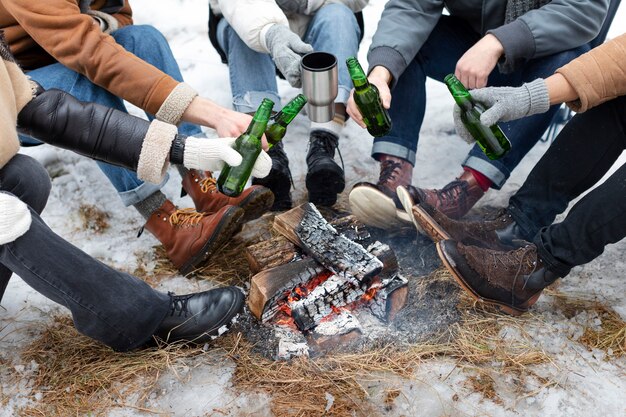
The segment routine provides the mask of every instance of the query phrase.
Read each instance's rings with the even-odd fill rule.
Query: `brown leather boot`
[[[459,221],[450,218],[435,208],[424,202],[415,205],[413,197],[416,193],[415,187],[410,186],[406,187],[398,187],[397,192],[398,198],[401,202],[405,210],[410,216],[418,231],[427,235],[435,242],[451,239],[466,245],[474,245],[480,247],[507,251],[528,244],[524,239],[522,230],[506,209],[501,209],[494,219],[481,221]]]
[[[270,209],[274,201],[274,194],[268,189],[259,185],[253,185],[243,191],[239,196],[234,198],[226,196],[218,191],[216,185],[216,181],[209,170],[205,172],[194,170],[189,170],[182,180],[182,188],[189,194],[193,201],[197,211],[209,214],[217,212],[225,206],[240,206],[245,212],[243,219],[244,223],[259,217]]]
[[[199,213],[192,209],[177,209],[171,201],[167,200],[164,204],[151,215],[144,227],[156,237],[165,247],[168,257],[184,276],[192,271],[222,246],[235,234],[240,230],[242,223],[243,210],[235,206],[225,206],[216,213],[212,214]]]
[[[458,219],[465,215],[485,193],[480,186],[471,172],[466,171],[457,179],[448,184],[440,190],[434,189],[426,189],[415,187],[412,190],[412,196],[416,204],[420,204],[424,202],[435,208],[448,217],[454,219]]]
[[[453,240],[445,240],[437,243],[438,254],[445,266],[451,273],[457,282],[474,298],[485,303],[494,305],[506,313],[517,316],[527,311],[538,299],[543,289],[559,278],[547,269],[538,255],[536,246],[531,244],[513,251],[503,252],[471,246],[466,246]]]
[[[350,207],[354,215],[365,224],[384,229],[393,229],[410,224],[410,219],[397,199],[395,191],[397,187],[410,185],[412,177],[413,167],[411,163],[401,158],[383,154],[380,158],[380,173],[378,182],[374,184],[366,182],[357,183],[353,188],[349,196]]]

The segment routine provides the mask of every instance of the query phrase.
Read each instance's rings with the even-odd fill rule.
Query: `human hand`
[[[482,104],[487,108],[480,118],[481,123],[486,126],[491,126],[500,121],[508,121],[548,111],[550,104],[549,93],[544,79],[539,78],[531,82],[526,83],[519,87],[491,87],[478,89],[471,91],[471,95],[474,100]],[[474,139],[467,131],[460,118],[461,109],[455,104],[454,113],[455,127],[459,136],[471,143]]]
[[[26,204],[10,193],[4,192],[0,192],[0,245],[12,242],[27,232],[31,224],[31,214]]]
[[[389,85],[392,79],[391,74],[387,68],[380,66],[375,66],[368,76],[368,80],[371,84],[375,85],[379,92],[380,98],[384,108],[389,110],[391,101],[391,95]],[[363,128],[366,128],[363,118],[353,98],[354,90],[353,88],[351,91],[346,110],[349,115],[357,124]]]
[[[306,10],[308,6],[308,0],[276,0],[276,2],[283,12],[303,14]]]
[[[218,171],[222,169],[225,163],[231,166],[237,166],[241,164],[242,160],[242,156],[232,148],[236,140],[235,138],[229,137],[213,139],[188,137],[185,143],[183,162],[184,166],[189,169],[193,169],[211,171]],[[272,161],[269,155],[265,151],[261,151],[256,161],[252,171],[254,177],[262,178],[268,175],[272,166]]]
[[[301,54],[305,54],[313,51],[313,47],[303,42],[298,35],[293,32],[286,26],[275,24],[267,30],[265,41],[275,65],[287,80],[293,87],[301,87],[301,72],[300,68]]]
[[[467,89],[481,88],[487,86],[487,80],[489,75],[495,67],[499,59],[504,52],[503,46],[497,38],[491,34],[487,34],[473,46],[458,60],[455,71],[455,75],[463,84]]]

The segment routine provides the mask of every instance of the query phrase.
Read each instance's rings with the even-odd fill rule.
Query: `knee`
[[[358,34],[360,30],[355,16],[351,9],[342,3],[332,3],[327,5],[326,5],[319,9],[316,15],[316,20],[317,24],[328,26],[328,29],[334,31],[344,29]]]
[[[17,197],[40,214],[43,210],[47,202],[51,187],[49,175],[43,166],[31,157],[25,155],[17,154],[0,172],[0,188],[11,193]]]
[[[116,42],[122,46],[127,50],[136,54],[141,49],[153,50],[156,48],[169,48],[167,41],[161,32],[153,26],[147,25],[128,25],[112,33],[112,35]]]

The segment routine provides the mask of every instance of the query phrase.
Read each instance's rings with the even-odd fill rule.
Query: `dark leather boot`
[[[334,160],[335,151],[338,146],[338,137],[334,134],[328,131],[322,130],[313,130],[310,135],[309,148],[306,159],[308,169],[306,177],[306,187],[308,191],[309,201],[316,205],[331,206],[335,204],[337,200],[337,194],[341,193],[345,187],[345,182],[344,171]]]
[[[182,186],[186,193],[191,197],[198,212],[202,212],[208,214],[216,213],[225,206],[240,206],[245,212],[243,219],[244,222],[255,219],[259,217],[270,209],[273,203],[274,196],[270,190],[264,187],[258,185],[254,185],[245,189],[238,197],[229,197],[219,192],[216,186],[216,181],[213,177],[211,172],[205,171],[189,170],[182,180]]]
[[[272,160],[272,168],[268,176],[261,178],[252,178],[252,184],[263,186],[271,190],[274,195],[274,202],[270,209],[273,211],[284,211],[292,208],[292,201],[290,193],[291,183],[291,175],[289,167],[289,161],[282,142],[279,142],[271,148],[268,153]]]
[[[168,257],[183,275],[188,274],[207,259],[241,229],[244,211],[240,208],[235,206],[227,206],[212,214],[199,213],[192,209],[178,209],[168,200],[151,215],[144,227],[162,243],[166,250]]]
[[[486,248],[508,251],[529,244],[524,238],[522,230],[505,208],[501,210],[493,220],[477,221],[459,221],[450,218],[435,208],[426,203],[413,204],[417,194],[414,186],[407,187],[398,187],[397,192],[398,198],[418,230],[428,236],[435,242],[451,239],[466,245],[473,245]]]
[[[532,244],[509,252],[504,252],[472,246],[466,246],[453,240],[445,240],[437,243],[438,253],[442,261],[458,283],[474,298],[497,307],[506,313],[517,316],[527,311],[538,299],[543,289],[559,278],[547,269],[538,255],[536,246]]]
[[[235,287],[227,287],[213,289],[208,291],[181,296],[170,293],[170,310],[154,335],[166,342],[185,341],[200,344],[206,343],[227,331],[233,321],[243,309],[245,298],[242,292]]]
[[[465,215],[485,193],[480,186],[471,172],[466,171],[458,178],[439,190],[435,189],[426,189],[415,187],[413,191],[416,205],[424,202],[435,208],[447,216],[453,219],[458,219]]]
[[[377,183],[360,182],[354,186],[349,196],[350,207],[354,215],[365,224],[384,229],[395,229],[410,224],[410,219],[396,197],[396,188],[400,186],[407,186],[411,184],[413,169],[411,163],[401,158],[383,154],[380,158],[380,175]]]

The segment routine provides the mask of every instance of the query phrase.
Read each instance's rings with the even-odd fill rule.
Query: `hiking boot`
[[[212,214],[199,213],[192,209],[177,209],[171,201],[167,200],[164,204],[151,215],[144,227],[156,237],[165,247],[168,257],[183,275],[188,274],[209,257],[241,229],[244,211],[240,208],[235,206],[227,206]]]
[[[154,334],[165,342],[185,341],[200,344],[207,342],[224,333],[243,309],[245,298],[242,292],[235,287],[218,288],[203,292],[180,296],[170,293],[170,310]]]
[[[292,201],[290,193],[291,183],[291,175],[289,167],[289,161],[284,149],[282,142],[279,142],[271,148],[268,153],[272,160],[272,168],[268,176],[261,178],[252,178],[252,185],[261,185],[271,190],[274,195],[274,201],[270,211],[284,211],[292,208]]]
[[[368,225],[383,229],[394,229],[411,224],[410,218],[404,210],[396,196],[396,187],[411,185],[413,167],[411,163],[401,158],[383,154],[380,158],[380,173],[378,182],[374,184],[366,182],[356,183],[349,196],[350,207],[353,213],[359,220]]]
[[[454,219],[458,219],[465,215],[485,193],[476,180],[471,172],[465,171],[459,178],[448,184],[440,190],[414,187],[413,194],[415,203],[420,204],[424,202],[435,208],[450,218]]]
[[[443,263],[458,283],[475,299],[496,306],[501,310],[509,314],[516,316],[526,312],[538,299],[543,289],[555,281],[559,277],[546,269],[538,255],[536,245],[530,244],[512,251],[504,252],[472,246],[466,246],[453,240],[445,240],[437,243],[437,251]]]
[[[308,191],[309,201],[316,205],[327,206],[331,206],[335,204],[337,200],[337,194],[341,193],[345,187],[344,171],[334,160],[335,151],[338,146],[338,138],[334,133],[324,130],[313,130],[310,135],[309,148],[306,159],[308,169],[306,177],[306,187]]]
[[[191,197],[198,212],[202,212],[208,214],[216,213],[225,206],[236,206],[241,207],[244,211],[243,221],[246,222],[257,218],[269,210],[273,203],[274,196],[270,190],[264,187],[258,185],[254,185],[245,189],[238,197],[229,197],[221,193],[217,190],[216,181],[211,172],[207,171],[188,170],[182,181],[183,190]]]
[[[507,251],[527,244],[518,225],[506,209],[501,209],[493,220],[479,221],[458,221],[450,218],[435,208],[426,203],[414,204],[413,198],[416,194],[415,187],[410,186],[406,187],[398,187],[397,192],[398,198],[419,232],[428,236],[435,242],[452,239],[467,245],[473,245],[485,248]]]

